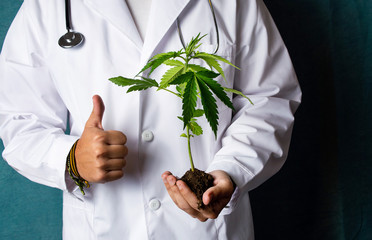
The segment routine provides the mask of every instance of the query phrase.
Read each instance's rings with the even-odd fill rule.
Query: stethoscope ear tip
[[[84,42],[84,38],[83,34],[77,32],[71,31],[69,31],[59,39],[58,44],[63,48],[70,48],[75,47],[80,45]]]

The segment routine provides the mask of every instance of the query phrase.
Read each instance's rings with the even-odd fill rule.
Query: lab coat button
[[[153,140],[154,136],[152,132],[148,130],[145,130],[142,134],[142,139],[147,142],[149,142]]]
[[[149,206],[151,210],[155,211],[159,209],[161,205],[160,201],[156,199],[152,199],[149,203]]]

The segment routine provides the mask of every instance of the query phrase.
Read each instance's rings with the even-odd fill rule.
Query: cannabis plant
[[[224,72],[219,62],[224,62],[238,69],[237,67],[223,57],[213,54],[197,51],[201,44],[200,42],[204,36],[199,34],[188,43],[185,48],[181,50],[158,54],[151,58],[138,74],[133,78],[128,78],[120,76],[108,79],[119,86],[128,87],[127,93],[134,91],[139,91],[154,87],[158,90],[164,90],[182,99],[182,116],[177,116],[183,123],[183,127],[185,131],[181,136],[187,138],[191,170],[194,171],[194,165],[191,151],[190,142],[191,137],[198,136],[203,134],[203,130],[197,122],[197,118],[205,116],[215,136],[217,135],[218,123],[218,109],[215,96],[221,100],[225,105],[234,110],[232,102],[225,92],[231,92],[242,96],[250,100],[239,91],[221,86],[215,79],[220,75],[226,80]],[[154,70],[164,64],[170,67],[162,76],[160,83],[150,77]],[[194,59],[202,59],[209,67],[209,69],[195,64],[190,63]],[[197,98],[201,98],[202,109],[196,109]],[[177,86],[175,92],[168,88],[173,85]],[[146,71],[148,71],[147,77],[139,76]]]

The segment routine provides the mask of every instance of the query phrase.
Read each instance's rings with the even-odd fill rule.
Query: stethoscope
[[[67,33],[65,34],[59,39],[58,44],[63,48],[69,48],[76,47],[82,44],[84,40],[84,35],[78,32],[73,31],[71,24],[71,9],[70,0],[65,0],[65,17]]]
[[[65,17],[67,33],[65,34],[60,38],[58,42],[59,46],[66,49],[76,47],[80,45],[84,42],[84,35],[81,33],[77,32],[72,29],[71,20],[71,7],[70,0],[65,0]],[[214,54],[218,51],[219,47],[219,35],[218,26],[213,6],[211,0],[208,0],[213,18],[215,27],[217,45],[215,51],[212,53]],[[176,24],[179,37],[180,40],[183,47],[186,48],[185,42],[183,36],[180,26],[178,17],[176,20]]]

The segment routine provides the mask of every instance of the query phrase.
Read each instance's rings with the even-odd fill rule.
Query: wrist
[[[71,148],[66,160],[66,167],[69,174],[71,178],[78,187],[79,187],[82,194],[85,195],[84,188],[84,187],[89,188],[90,186],[88,181],[81,177],[77,169],[76,162],[75,152],[77,144],[79,140],[77,140],[73,145]]]

